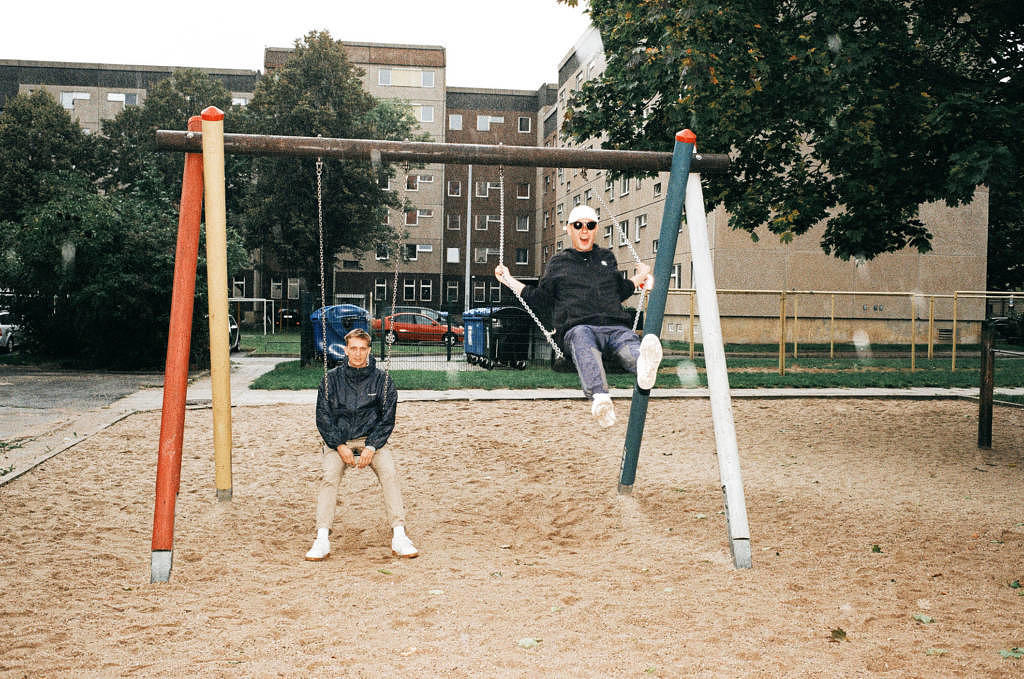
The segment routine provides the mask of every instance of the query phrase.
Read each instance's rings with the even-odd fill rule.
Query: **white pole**
[[[716,289],[707,230],[707,223],[699,174],[692,173],[686,185],[685,211],[693,263],[694,286],[696,290],[718,458],[721,482],[724,493],[731,548],[735,566],[741,568],[751,568],[751,547],[728,380]]]
[[[468,174],[466,192],[467,217],[466,222],[466,246],[465,257],[466,261],[465,268],[465,286],[464,311],[470,310],[471,260],[472,207],[472,194],[473,190],[472,169],[472,165],[468,165]]]

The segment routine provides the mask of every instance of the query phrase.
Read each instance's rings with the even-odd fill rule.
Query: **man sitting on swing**
[[[642,288],[653,283],[649,266],[640,262],[636,275],[627,279],[619,274],[614,253],[595,244],[598,215],[590,206],[578,205],[570,212],[565,230],[569,235],[572,246],[552,257],[536,286],[527,286],[512,276],[505,265],[495,267],[495,276],[500,282],[521,295],[530,307],[550,306],[555,327],[564,337],[563,344],[573,358],[586,398],[592,398],[592,413],[603,428],[615,424],[615,416],[602,360],[605,353],[615,356],[626,370],[637,375],[637,386],[645,391],[653,387],[662,357],[662,347],[657,336],[649,333],[640,341],[630,326],[631,319],[620,303]]]

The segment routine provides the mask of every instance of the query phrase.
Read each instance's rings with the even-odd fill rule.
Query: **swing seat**
[[[570,353],[563,348],[563,356],[560,358],[552,352],[550,363],[550,368],[553,372],[564,373],[577,373],[576,368]],[[602,355],[602,362],[606,374],[626,374],[628,372],[615,357]],[[559,348],[563,347],[559,340]]]

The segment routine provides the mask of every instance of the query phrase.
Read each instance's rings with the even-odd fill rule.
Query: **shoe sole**
[[[392,550],[392,555],[399,558],[409,558],[409,559],[418,557],[418,551],[411,554],[406,554],[404,555]]]
[[[307,561],[311,561],[316,562],[322,561],[326,559],[330,556],[330,552],[328,554],[322,557],[312,557],[306,556],[303,558]]]
[[[663,357],[663,350],[659,340],[653,335],[649,335],[656,341],[650,342],[642,342],[640,358],[645,364],[654,364],[654,369],[650,386],[644,387],[640,385],[640,371],[638,368],[638,375],[637,384],[642,389],[652,389],[656,380],[659,367]]]

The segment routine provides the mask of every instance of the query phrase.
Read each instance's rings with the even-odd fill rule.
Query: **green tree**
[[[260,134],[345,138],[404,139],[412,137],[416,122],[408,106],[394,102],[378,101],[362,89],[359,69],[350,63],[342,46],[326,32],[313,31],[295,43],[295,50],[284,65],[261,80],[246,111],[247,131]],[[254,181],[245,214],[247,245],[258,248],[281,268],[302,272],[311,287],[319,287],[319,252],[316,169],[314,160],[267,156],[254,160]],[[378,247],[389,247],[399,235],[386,223],[387,207],[402,207],[394,195],[380,185],[393,170],[372,166],[369,162],[324,160],[322,179],[324,250],[328,271],[335,255],[345,252],[360,253]]]
[[[0,116],[0,219],[17,221],[24,212],[50,200],[72,176],[91,177],[97,172],[95,144],[48,92],[41,90],[30,94],[19,94],[10,100]]]
[[[603,76],[584,85],[567,116],[567,130],[578,141],[607,134],[607,147],[668,150],[675,130],[692,128],[702,150],[731,153],[733,161],[728,175],[708,178],[710,202],[729,209],[731,227],[755,233],[762,225],[785,241],[825,220],[822,249],[842,259],[872,256],[910,246],[928,252],[931,236],[917,215],[920,203],[942,200],[953,206],[972,199],[976,186],[1013,172],[1015,161],[1010,139],[1018,135],[1024,104],[1020,96],[1022,5],[1004,0],[788,0],[780,3],[761,0],[591,0],[590,14],[604,41],[607,68]]]

